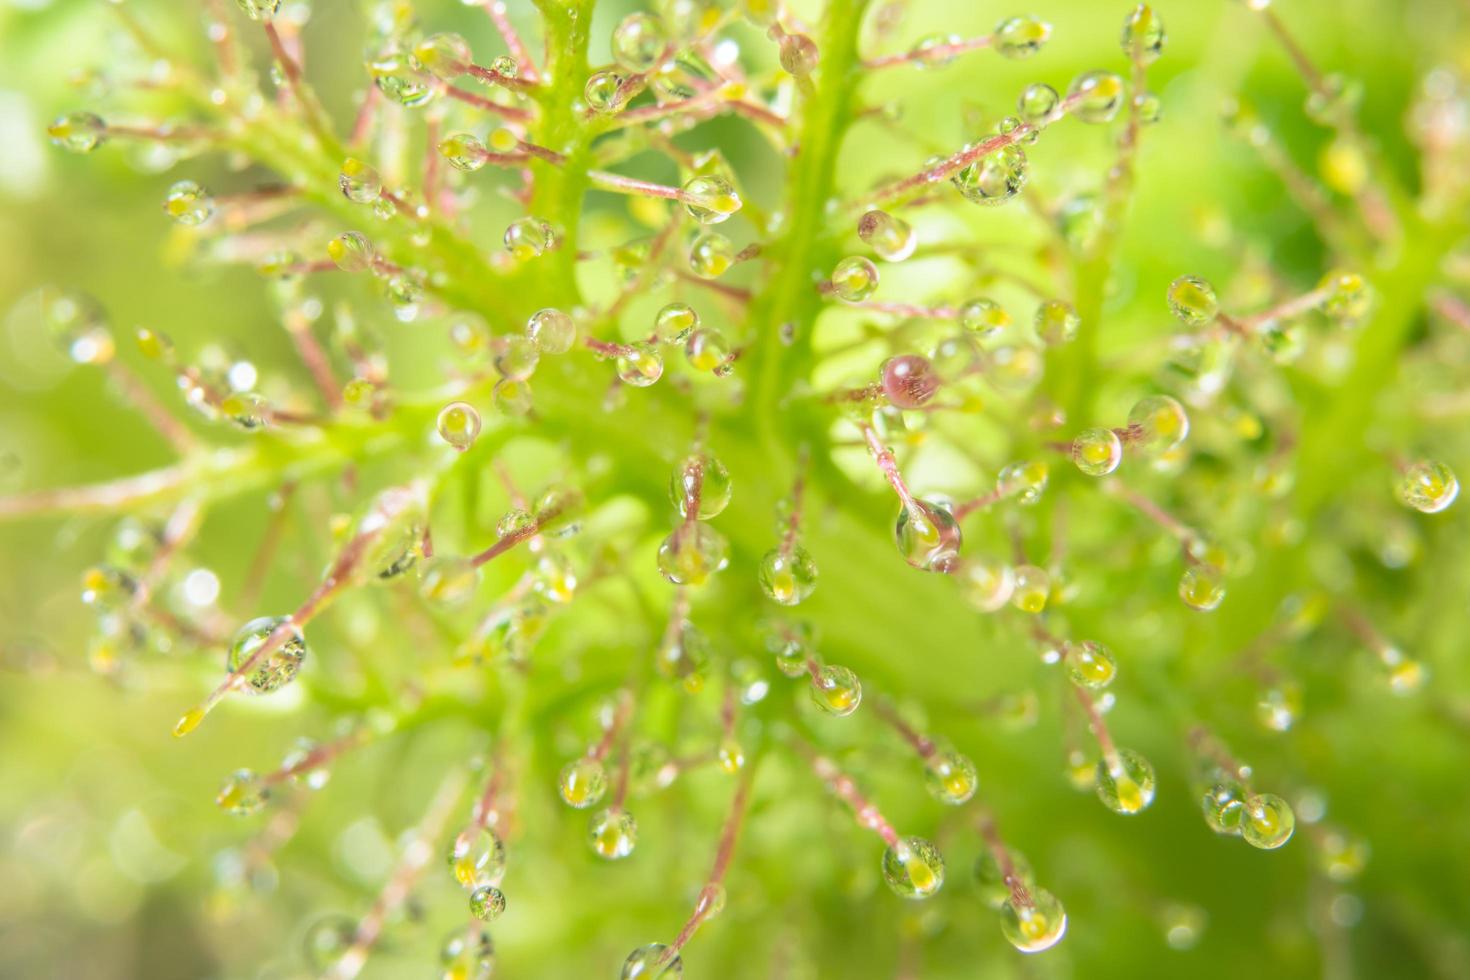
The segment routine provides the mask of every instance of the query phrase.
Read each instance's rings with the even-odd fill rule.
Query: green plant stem
[[[793,378],[804,376],[811,366],[811,332],[823,301],[815,286],[835,261],[835,244],[827,239],[826,204],[834,193],[834,178],[841,144],[851,119],[852,98],[860,66],[856,45],[868,0],[834,0],[828,5],[820,49],[820,78],[805,97],[795,157],[788,172],[785,194],[786,231],[766,252],[773,276],[751,311],[750,322],[759,328],[750,365],[753,387],[750,402],[761,443],[784,473],[790,470],[790,450],[801,438],[780,438],[793,435],[799,412],[784,408]],[[822,431],[819,422],[806,425],[808,439]],[[785,339],[789,330],[792,338],[789,347]]]

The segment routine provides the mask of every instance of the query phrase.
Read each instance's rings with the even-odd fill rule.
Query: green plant
[[[1324,191],[1246,107],[1227,119],[1314,219],[1324,253],[1317,275],[1280,275],[1228,233],[1218,245],[1244,255],[1228,290],[1190,273],[1146,287],[1180,324],[1167,337],[1108,343],[1110,303],[1148,131],[1164,109],[1149,80],[1166,33],[1149,5],[1124,12],[1121,67],[1019,90],[1015,115],[965,123],[972,142],[938,153],[880,103],[883,77],[991,48],[1009,60],[1038,55],[1052,28],[1036,17],[1006,18],[985,38],[930,38],[887,56],[905,5],[830,0],[812,26],[781,4],[677,5],[616,23],[610,67],[592,64],[593,0],[537,3],[545,56],[533,58],[502,3],[484,7],[507,52],[486,62],[400,4],[372,5],[367,87],[346,135],[302,66],[305,7],[241,0],[245,16],[211,5],[208,60],[175,57],[150,9],[115,8],[139,48],[170,67],[136,93],[145,110],[188,121],[122,124],[77,111],[50,126],[54,142],[81,153],[128,139],[161,146],[190,166],[206,150],[265,169],[217,172],[228,193],[181,179],[163,201],[200,263],[247,263],[262,274],[300,363],[263,374],[248,359],[181,350],[147,326],[124,357],[100,307],[77,292],[43,290],[23,308],[78,361],[98,366],[178,452],[179,462],[138,476],[0,498],[0,516],[128,512],[82,596],[98,613],[91,665],[116,677],[163,656],[198,651],[181,669],[208,694],[178,718],[179,759],[221,713],[257,694],[298,700],[270,724],[339,735],[294,748],[278,767],[230,774],[216,802],[243,817],[282,803],[295,815],[335,763],[384,744],[453,743],[454,762],[409,794],[427,799],[379,896],[359,915],[318,919],[305,931],[311,969],[343,978],[369,968],[414,894],[465,890],[442,954],[446,976],[488,976],[495,952],[483,923],[514,913],[518,884],[542,900],[571,841],[612,862],[666,847],[678,879],[647,890],[627,910],[666,923],[671,883],[695,895],[686,924],[625,937],[624,977],[677,975],[695,932],[724,909],[742,835],[769,818],[759,882],[789,905],[839,891],[846,867],[862,866],[906,900],[940,894],[951,849],[977,855],[976,882],[1012,947],[1038,953],[1064,938],[1063,881],[1093,887],[1128,873],[1106,861],[1095,875],[1028,861],[1000,833],[985,754],[1036,719],[1043,684],[1065,768],[1019,753],[1039,783],[1056,769],[1119,815],[1147,811],[1169,778],[1112,734],[1115,692],[1131,732],[1200,805],[1209,829],[1273,851],[1308,826],[1316,890],[1353,878],[1367,855],[1357,836],[1324,821],[1309,762],[1272,748],[1258,777],[1201,724],[1251,737],[1241,700],[1275,733],[1295,726],[1306,681],[1335,699],[1384,692],[1427,699],[1425,656],[1403,654],[1373,623],[1428,646],[1437,633],[1388,605],[1404,589],[1433,609],[1466,574],[1435,583],[1465,508],[1409,523],[1451,507],[1459,486],[1441,457],[1464,452],[1465,437],[1415,416],[1425,391],[1450,389],[1470,321],[1458,297],[1467,147],[1452,118],[1464,95],[1428,83],[1410,115],[1423,173],[1412,193],[1359,124],[1354,85],[1318,71],[1269,6],[1249,5],[1297,62],[1310,113],[1330,134]],[[1118,134],[1096,172],[1051,199],[1030,185],[1029,151],[1079,122]],[[197,578],[213,509],[240,495],[271,506],[257,546]],[[830,824],[824,804],[783,810],[780,797],[826,785],[882,843],[881,857]],[[882,127],[903,143],[875,181],[842,153],[854,126]],[[831,951],[819,917],[768,945],[742,972]],[[436,356],[389,360],[367,312],[383,309]],[[1032,207],[999,247],[966,234],[973,210]],[[756,898],[730,911],[744,933],[778,931],[785,912]],[[1388,526],[1427,556],[1406,587],[1387,535],[1341,523]],[[132,365],[173,376],[195,416],[183,423]],[[740,119],[766,146],[731,159],[719,126]],[[1170,944],[1198,941],[1197,910],[1167,910]],[[262,86],[246,49],[264,39],[273,76]],[[1352,636],[1373,656],[1314,662]],[[931,926],[917,913],[902,927],[906,949]],[[707,878],[689,869],[689,851],[716,855]],[[515,203],[513,213],[472,193],[488,185]],[[1229,703],[1213,703],[1223,673],[1236,675]],[[586,823],[548,805],[552,785]],[[1022,833],[1040,840],[1046,821],[1029,812]],[[634,818],[662,808],[660,836]]]

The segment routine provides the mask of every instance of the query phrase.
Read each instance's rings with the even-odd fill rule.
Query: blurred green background
[[[1309,707],[1297,731],[1270,737],[1251,726],[1249,695],[1203,682],[1223,663],[1177,665],[1195,643],[1220,653],[1206,626],[1118,625],[1115,649],[1133,645],[1188,680],[1191,703],[1279,791],[1320,793],[1332,822],[1370,840],[1373,856],[1361,879],[1342,889],[1316,875],[1306,832],[1280,853],[1259,853],[1209,834],[1198,815],[1179,738],[1137,687],[1113,724],[1160,768],[1158,802],[1139,819],[1118,819],[1065,784],[1054,691],[1044,687],[1040,724],[1019,730],[972,720],[945,729],[979,763],[983,796],[1072,917],[1067,940],[1039,959],[1016,956],[965,882],[979,844],[957,826],[936,831],[950,861],[951,884],[922,908],[899,902],[876,879],[878,846],[794,764],[761,764],[757,804],[731,875],[729,908],[690,944],[685,963],[691,977],[1235,977],[1254,969],[1273,976],[1470,977],[1470,794],[1466,791],[1465,506],[1425,533],[1423,552],[1439,567],[1370,581],[1390,626],[1419,640],[1436,692],[1424,700],[1396,700],[1367,685],[1341,685],[1350,651],[1316,650],[1305,663]],[[323,913],[363,914],[445,769],[483,750],[489,720],[468,709],[368,745],[342,761],[281,850],[256,866],[253,889],[231,880],[232,863],[271,817],[234,820],[212,805],[220,781],[235,767],[270,768],[298,734],[328,735],[333,699],[311,693],[228,706],[185,743],[168,736],[175,717],[218,676],[213,666],[161,656],[115,679],[89,671],[78,578],[106,547],[112,520],[79,517],[0,525],[0,774],[0,976],[237,977],[306,975],[299,948],[308,925]],[[138,71],[105,4],[64,0],[0,1],[0,312],[45,283],[81,288],[101,298],[121,332],[139,324],[170,333],[183,351],[223,342],[259,365],[285,364],[291,348],[253,271],[193,268],[159,201],[181,176],[238,187],[219,160],[184,161],[165,171],[148,151],[118,144],[81,159],[48,146],[43,127],[55,113],[106,102],[76,70]],[[1147,133],[1103,346],[1105,357],[1170,331],[1162,288],[1186,271],[1229,285],[1248,243],[1286,282],[1315,283],[1325,258],[1310,225],[1251,152],[1221,131],[1218,108],[1229,95],[1248,95],[1305,169],[1314,170],[1325,135],[1301,116],[1302,81],[1240,3],[1161,0],[1170,46],[1151,74],[1165,118]],[[640,809],[640,855],[625,865],[603,865],[582,845],[582,818],[554,805],[551,775],[593,732],[581,678],[611,675],[600,658],[631,643],[613,603],[556,636],[571,653],[558,664],[573,711],[551,712],[523,776],[525,844],[512,850],[511,909],[495,927],[500,976],[609,977],[632,947],[675,934],[707,870],[731,783],[718,772],[698,771]],[[73,367],[38,346],[15,315],[0,328],[0,493],[101,480],[168,464],[167,444],[108,393],[97,371]],[[966,106],[994,121],[1031,80],[1063,87],[1079,70],[1124,67],[1116,39],[1126,3],[1032,0],[1025,7],[918,0],[901,30],[903,43],[937,30],[975,36],[1006,14],[1034,11],[1056,25],[1053,40],[1036,59],[1011,63],[981,51],[940,72],[889,71],[863,95],[906,105],[905,124],[938,148],[964,142]],[[1462,5],[1442,0],[1298,0],[1277,5],[1317,61],[1365,82],[1364,126],[1405,181],[1416,179],[1402,114],[1422,75],[1432,67],[1470,68]],[[833,650],[833,658],[908,696],[982,699],[1040,684],[1029,649],[973,666],[967,646],[1023,643],[971,617],[949,594],[931,589],[942,647],[903,652],[928,664],[911,672],[889,651]],[[366,976],[425,976],[463,898],[434,864],[406,919],[392,925]],[[320,0],[305,39],[327,103],[342,119],[361,77],[361,16],[347,0]],[[216,506],[188,561],[219,573],[224,605],[238,588],[266,518],[259,493]],[[1031,186],[1050,200],[1095,180],[1110,158],[1104,130],[1065,124],[1031,151]],[[902,830],[934,835],[940,819],[898,746],[871,748],[864,782]],[[347,664],[331,645],[364,641],[388,657],[413,658],[417,648],[391,625],[392,605],[360,602],[322,629],[322,664]],[[289,608],[328,553],[307,516],[297,517],[258,612]],[[849,187],[921,162],[926,146],[900,146],[882,127],[858,125],[843,155]],[[401,387],[432,377],[443,351],[372,309]],[[419,5],[426,27],[464,32],[479,53],[501,50],[483,15],[448,1]],[[146,21],[200,56],[196,5],[128,0]],[[774,167],[747,128],[709,126],[752,188]],[[977,239],[1005,243],[1025,221],[1019,206],[973,219]],[[595,12],[594,62],[626,6],[605,2]],[[817,617],[837,624],[857,613],[819,592]],[[549,706],[563,694],[555,671],[537,677]],[[1172,949],[1168,932],[1193,923],[1198,940]],[[161,397],[175,399],[169,379],[144,369]],[[494,243],[504,220],[486,220],[476,237]],[[864,572],[878,578],[910,574],[896,562]],[[526,450],[529,470],[550,475],[556,467]],[[534,17],[520,0],[512,15],[533,35]],[[1102,404],[1126,407],[1126,390],[1107,390]],[[655,698],[651,716],[679,712]]]

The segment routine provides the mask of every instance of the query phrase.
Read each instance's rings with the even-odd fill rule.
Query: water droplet
[[[631,855],[637,843],[637,824],[633,816],[624,810],[608,808],[592,816],[588,826],[588,841],[594,853],[607,860],[621,860]]]
[[[469,133],[457,133],[449,136],[440,141],[437,148],[439,153],[455,168],[462,171],[472,172],[481,169],[486,163],[487,150],[478,138]]]
[[[1014,896],[1008,898],[1003,906],[1001,920],[1002,933],[1015,948],[1026,953],[1035,953],[1051,948],[1064,936],[1067,924],[1066,914],[1059,900],[1049,891],[1038,888],[1029,888],[1026,893],[1027,903],[1019,903]]]
[[[337,267],[343,271],[354,273],[367,270],[376,263],[376,250],[371,241],[360,232],[350,231],[333,238],[327,245],[328,255]]]
[[[554,245],[554,241],[550,229],[545,222],[533,217],[524,217],[511,222],[504,231],[503,242],[505,247],[517,261],[523,262],[540,256]]]
[[[1118,436],[1110,428],[1096,427],[1082,431],[1072,442],[1070,450],[1071,458],[1080,471],[1091,476],[1107,475],[1117,469],[1123,457],[1123,445]]]
[[[945,865],[942,856],[934,844],[920,837],[906,837],[900,839],[885,850],[882,861],[882,872],[885,882],[900,897],[911,899],[925,899],[937,893],[944,883]]]
[[[822,667],[812,679],[810,690],[812,701],[823,711],[838,717],[845,717],[855,712],[861,703],[862,691],[860,680],[854,672],[843,666],[829,664]]]
[[[663,54],[668,42],[667,32],[661,19],[653,14],[636,12],[625,17],[613,31],[611,41],[612,56],[618,65],[634,73],[645,72],[653,68]]]
[[[1138,4],[1125,19],[1120,41],[1124,54],[1130,58],[1136,58],[1144,65],[1150,64],[1158,58],[1162,51],[1167,37],[1163,23],[1156,12],[1148,4]]]
[[[604,765],[598,760],[584,756],[570,762],[561,771],[558,787],[562,800],[575,809],[585,809],[593,806],[603,798],[608,785],[608,777]]]
[[[961,531],[951,511],[937,502],[915,499],[913,508],[902,506],[895,525],[895,537],[899,552],[911,566],[927,571],[948,571],[957,560],[962,540]]]
[[[444,81],[452,81],[464,72],[473,59],[469,43],[460,35],[453,33],[437,33],[424,38],[413,46],[413,59],[419,68]]]
[[[702,175],[692,179],[684,185],[680,198],[687,212],[701,224],[708,225],[722,223],[741,209],[742,201],[731,183],[723,177],[716,175]]]
[[[833,292],[840,298],[849,302],[860,302],[871,296],[879,284],[879,273],[875,264],[865,257],[851,256],[840,260],[834,268],[831,278]]]
[[[338,179],[339,189],[346,198],[356,203],[372,203],[378,200],[382,191],[382,184],[380,176],[376,170],[361,160],[349,157],[343,162]]]
[[[274,692],[293,680],[300,669],[308,650],[301,630],[290,624],[290,617],[259,617],[248,622],[234,635],[225,666],[232,672],[238,671],[276,630],[284,628],[285,638],[272,652],[254,665],[246,677],[247,688],[251,693],[266,694]]]
[[[569,351],[577,339],[577,327],[571,316],[557,309],[548,308],[537,311],[529,318],[526,329],[526,335],[536,351],[545,354],[561,354]]]
[[[1176,318],[1189,327],[1202,327],[1214,321],[1219,311],[1217,295],[1211,283],[1199,276],[1185,275],[1174,280],[1169,287],[1167,297],[1169,308]]]
[[[1098,762],[1096,773],[1096,791],[1099,798],[1107,807],[1117,813],[1128,815],[1135,814],[1150,806],[1155,793],[1156,781],[1153,768],[1143,756],[1130,749],[1118,749],[1114,760],[1103,759]]]
[[[951,177],[951,181],[964,197],[973,203],[991,206],[1004,203],[1017,195],[1025,185],[1027,177],[1027,161],[1024,151],[1018,146],[1011,144],[992,151],[962,168]]]
[[[1029,57],[1037,53],[1051,36],[1051,24],[1032,16],[1006,18],[998,24],[994,32],[994,44],[997,51],[1007,58],[1020,59]]]
[[[819,49],[815,42],[805,34],[797,33],[787,33],[781,37],[778,53],[779,62],[783,70],[797,78],[805,78],[815,71],[819,60]]]
[[[212,198],[204,188],[194,181],[184,180],[172,184],[166,195],[163,207],[166,214],[181,225],[192,227],[201,225],[214,214],[214,203]]]
[[[634,950],[625,961],[621,974],[621,980],[683,980],[682,958],[668,946],[660,943],[652,943]]]
[[[928,403],[940,389],[940,382],[930,361],[920,355],[908,354],[890,358],[882,365],[880,379],[883,393],[894,407],[901,409],[917,409]]]
[[[707,232],[697,236],[691,243],[689,250],[689,263],[692,271],[703,278],[711,279],[719,277],[733,265],[736,252],[730,240],[723,235],[715,232]]]
[[[1423,513],[1438,513],[1449,507],[1457,499],[1459,487],[1456,475],[1445,463],[1436,461],[1419,461],[1408,466],[1400,476],[1396,488],[1396,496],[1406,506]]]
[[[439,413],[436,420],[436,429],[441,439],[457,450],[466,450],[474,443],[481,430],[481,418],[478,411],[472,406],[464,402],[452,402],[445,406]]]
[[[623,383],[635,387],[647,387],[658,381],[663,372],[663,360],[656,347],[651,344],[641,342],[630,345],[617,355],[615,363],[618,376]]]
[[[1115,118],[1123,102],[1125,87],[1122,78],[1115,73],[1103,70],[1093,70],[1078,76],[1069,87],[1068,100],[1076,100],[1071,111],[1072,115],[1084,122],[1097,124],[1106,123]]]
[[[1108,648],[1094,641],[1085,641],[1066,644],[1063,660],[1070,678],[1077,685],[1092,690],[1099,690],[1111,684],[1117,673],[1116,659]]]
[[[489,884],[476,887],[469,897],[469,905],[471,913],[478,919],[488,922],[497,919],[505,910],[507,902],[504,893],[498,888]]]
[[[1241,837],[1251,846],[1261,849],[1275,849],[1284,845],[1291,837],[1295,827],[1295,816],[1289,804],[1281,797],[1271,794],[1250,795],[1244,800],[1239,822]]]
[[[911,256],[917,247],[918,239],[913,229],[908,223],[881,210],[870,210],[861,217],[858,224],[858,232],[860,239],[870,246],[879,257],[889,262],[900,262]]]
[[[658,569],[665,579],[676,585],[702,585],[714,574],[724,569],[728,563],[728,542],[722,534],[707,524],[696,522],[675,529],[661,544],[657,556]]]

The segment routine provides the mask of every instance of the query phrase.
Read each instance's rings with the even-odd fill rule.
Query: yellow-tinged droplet
[[[186,736],[198,726],[206,716],[207,712],[201,705],[190,710],[180,717],[173,730],[173,736],[180,737]]]

